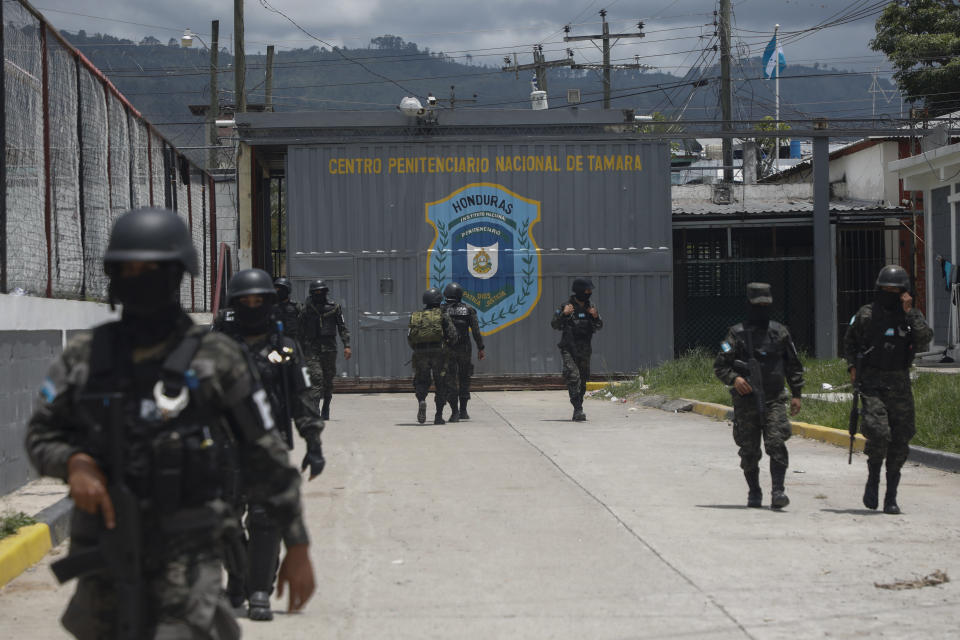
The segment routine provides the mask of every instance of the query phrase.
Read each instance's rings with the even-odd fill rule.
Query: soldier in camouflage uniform
[[[243,347],[257,373],[269,400],[272,418],[288,447],[293,447],[292,422],[306,443],[307,450],[300,467],[303,471],[309,467],[311,480],[322,472],[325,465],[320,436],[324,427],[316,406],[309,397],[310,382],[306,375],[302,353],[296,340],[279,333],[275,319],[277,311],[275,288],[268,273],[259,269],[245,269],[235,274],[228,284],[228,301],[233,312],[231,321],[223,330]],[[228,592],[233,606],[238,607],[248,598],[248,617],[252,620],[268,621],[273,619],[270,598],[276,573],[282,533],[264,505],[244,500],[241,495],[236,505],[238,513],[246,512],[245,526],[248,533],[246,579],[228,567]]]
[[[881,270],[876,281],[877,297],[873,303],[862,306],[851,319],[844,338],[844,356],[848,362],[851,381],[859,386],[862,401],[861,430],[866,440],[864,451],[867,457],[868,475],[862,502],[869,509],[878,509],[880,472],[886,459],[886,488],[883,509],[886,514],[900,514],[896,498],[902,468],[909,455],[909,443],[916,431],[914,405],[909,372],[915,353],[925,351],[933,334],[921,312],[913,307],[908,274],[901,266],[888,265]]]
[[[28,427],[26,449],[38,473],[67,481],[74,504],[69,559],[94,558],[94,565],[73,571],[80,583],[61,621],[69,632],[82,640],[122,637],[221,640],[239,638],[239,629],[221,592],[221,564],[225,550],[223,532],[237,529],[236,519],[223,499],[223,475],[217,457],[224,449],[235,452],[248,496],[266,505],[281,528],[288,551],[278,575],[281,586],[290,584],[290,609],[300,609],[313,592],[314,582],[299,495],[299,473],[288,464],[285,448],[273,429],[269,405],[238,346],[227,337],[196,327],[178,304],[182,273],[198,274],[197,258],[187,228],[174,212],[139,208],[120,217],[115,224],[103,262],[110,279],[110,299],[123,305],[122,318],[75,337],[50,369]],[[134,529],[124,543],[141,545],[139,590],[116,578],[104,556],[116,547],[99,540],[120,524]],[[119,481],[126,485],[128,494],[107,491]],[[115,560],[127,568],[127,555]],[[122,457],[123,468],[112,467]],[[139,608],[143,617],[130,617]],[[120,401],[119,412],[109,408]]]
[[[284,277],[279,277],[274,282],[274,286],[277,298],[276,307],[278,318],[283,324],[283,334],[299,342],[300,338],[300,319],[302,312],[300,305],[290,299],[290,295],[292,290],[292,286],[288,278]]]
[[[449,283],[444,290],[444,308],[458,334],[457,342],[450,349],[448,361],[449,396],[448,401],[452,410],[450,423],[471,418],[467,412],[467,404],[470,397],[470,385],[473,372],[471,333],[477,346],[479,360],[485,359],[484,342],[480,331],[476,310],[462,302],[463,289],[458,283]]]
[[[413,334],[414,319],[411,315],[411,327],[408,331],[408,344],[413,349],[412,364],[414,372],[413,383],[418,404],[417,422],[424,423],[426,419],[426,398],[429,393],[432,378],[435,389],[435,415],[434,424],[440,425],[444,424],[443,411],[446,399],[450,396],[449,367],[448,363],[450,346],[457,341],[457,332],[446,313],[441,307],[443,296],[439,289],[432,287],[423,293],[424,311],[437,310],[440,323],[437,340],[428,342],[420,342]]]
[[[772,296],[767,283],[751,283],[746,286],[749,301],[747,321],[731,327],[714,362],[714,374],[730,388],[734,409],[734,441],[739,446],[740,464],[749,488],[747,507],[762,507],[762,492],[759,482],[759,462],[761,458],[761,438],[770,462],[772,485],[771,508],[780,509],[790,504],[783,486],[788,463],[786,442],[792,434],[786,411],[787,396],[784,389],[785,380],[790,390],[790,414],[795,415],[800,411],[803,381],[803,368],[787,327],[769,318]],[[751,376],[748,367],[751,359],[757,359],[759,374]],[[757,391],[762,392],[762,398],[758,398]]]
[[[337,346],[336,339],[338,333],[343,344],[345,360],[349,360],[352,355],[350,344],[350,333],[345,323],[341,305],[328,300],[329,287],[321,280],[312,282],[309,288],[310,295],[301,316],[301,328],[304,346],[307,352],[309,373],[314,385],[313,397],[316,402],[322,401],[321,419],[329,420],[330,404],[332,399],[333,381],[336,375]]]
[[[559,345],[563,367],[562,374],[567,385],[570,401],[574,408],[572,421],[586,421],[586,416],[583,410],[583,400],[590,375],[590,361],[592,353],[592,335],[603,327],[603,322],[595,305],[590,303],[593,287],[592,281],[586,278],[576,278],[573,283],[573,294],[567,302],[557,308],[550,325],[555,329],[563,332]]]

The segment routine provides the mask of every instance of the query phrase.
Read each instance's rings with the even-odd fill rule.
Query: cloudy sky
[[[542,42],[548,59],[561,58],[566,47],[573,46],[578,61],[599,62],[600,52],[589,42],[564,43],[562,27],[570,23],[573,36],[600,33],[598,10],[607,8],[612,33],[634,31],[638,20],[645,21],[646,38],[621,40],[613,50],[613,59],[629,63],[636,59],[670,73],[682,74],[699,61],[703,49],[715,43],[713,22],[718,3],[712,0],[504,0],[341,0],[245,0],[246,45],[248,52],[264,51],[269,43],[281,50],[324,45],[314,38],[340,46],[363,47],[376,35],[391,34],[462,59],[469,54],[474,64],[501,65],[503,56],[517,50],[521,63],[530,61],[531,45]],[[858,70],[889,69],[886,59],[868,48],[875,20],[884,3],[872,0],[733,0],[735,46],[741,56],[759,56],[778,22],[785,36],[784,49],[787,62]],[[208,41],[211,20],[220,19],[221,44],[230,48],[233,28],[233,0],[34,0],[34,4],[55,26],[63,30],[107,33],[137,41],[150,34],[164,42],[180,36],[187,26]],[[298,29],[291,20],[310,34]]]

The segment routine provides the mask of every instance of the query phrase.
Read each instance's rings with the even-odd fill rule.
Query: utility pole
[[[722,129],[729,132],[732,127],[732,84],[730,64],[731,52],[731,7],[730,0],[720,0],[720,37],[721,59],[721,93]],[[729,183],[733,181],[733,139],[724,136],[722,143],[722,156],[724,181]],[[779,139],[777,139],[777,150],[779,147]]]
[[[538,90],[547,91],[547,78],[546,69],[553,67],[574,67],[573,52],[569,48],[567,51],[567,58],[558,60],[550,61],[545,60],[542,50],[542,45],[534,45],[533,50],[534,63],[521,65],[517,63],[516,54],[513,54],[513,63],[511,66],[511,58],[505,55],[504,60],[506,66],[502,67],[502,71],[507,72],[515,72],[519,79],[519,71],[526,70],[535,70],[536,74]]]
[[[603,63],[599,65],[591,64],[581,64],[571,65],[572,69],[601,69],[603,73],[603,109],[609,109],[611,97],[611,69],[652,69],[652,66],[640,64],[638,60],[636,64],[616,65],[611,65],[610,60],[611,39],[634,38],[646,37],[642,30],[644,26],[643,20],[637,23],[638,32],[632,33],[619,33],[611,34],[606,19],[607,11],[604,9],[599,12],[602,18],[602,33],[597,35],[577,36],[565,35],[564,42],[576,41],[597,40],[602,40]],[[566,25],[563,30],[567,35],[570,31],[570,26]]]
[[[273,97],[273,66],[275,49],[274,45],[268,45],[267,49],[266,62],[265,96],[265,111],[273,111],[273,107],[272,103]]]
[[[234,43],[235,55],[234,59],[235,95],[235,113],[244,113],[246,110],[245,77],[244,22],[244,0],[234,0]]]
[[[208,143],[210,147],[208,155],[208,170],[218,168],[218,157],[216,148],[219,144],[219,138],[217,130],[216,121],[219,117],[218,63],[219,41],[219,20],[212,20],[211,25],[212,38],[210,50],[210,106],[208,112],[209,130]]]
[[[477,103],[477,94],[473,94],[473,98],[457,98],[455,92],[455,85],[450,85],[450,97],[446,100],[439,100],[442,102],[447,102],[451,110],[455,109],[458,103]]]

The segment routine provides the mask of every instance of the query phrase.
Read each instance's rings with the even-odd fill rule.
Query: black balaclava
[[[328,292],[323,290],[319,290],[312,293],[311,297],[314,303],[319,305],[323,305],[327,303],[327,296]]]
[[[277,287],[276,290],[279,303],[280,302],[286,302],[289,298],[289,290],[285,287]]]
[[[135,346],[145,346],[158,343],[168,336],[176,327],[177,321],[183,314],[179,301],[179,290],[184,268],[177,263],[161,263],[159,268],[144,272],[134,277],[118,277],[116,268],[112,269],[109,286],[109,296],[111,303],[115,301],[122,305],[121,321],[123,328]]]
[[[748,324],[756,328],[765,329],[769,326],[770,316],[770,306],[768,305],[748,304],[747,315]]]
[[[897,292],[887,291],[880,289],[877,292],[876,300],[881,308],[888,312],[895,312],[901,304],[900,298],[902,293],[898,291]]]
[[[258,307],[251,307],[241,303],[234,304],[233,307],[238,329],[242,335],[257,335],[269,332],[272,310],[272,306],[266,298],[263,303]]]

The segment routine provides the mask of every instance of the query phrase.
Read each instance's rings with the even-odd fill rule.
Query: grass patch
[[[636,379],[618,384],[611,384],[609,388],[618,396],[645,395],[661,395],[692,399],[731,406],[730,392],[713,374],[714,353],[701,349],[697,349],[657,367],[640,370]],[[955,375],[921,372],[913,384],[916,412],[917,433],[912,443],[939,450],[960,453],[960,381]],[[805,370],[805,393],[819,393],[824,382],[842,391],[850,392],[849,381],[845,361],[841,359],[824,360],[801,357]],[[836,403],[804,398],[801,412],[793,420],[846,430],[849,419],[850,402]]]
[[[17,532],[20,528],[26,526],[38,523],[34,518],[22,512],[1,514],[0,517],[0,540],[18,533]]]

